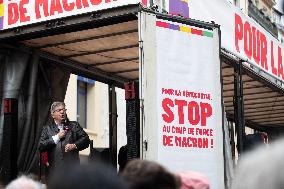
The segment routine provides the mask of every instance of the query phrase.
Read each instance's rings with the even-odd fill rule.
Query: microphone
[[[64,118],[61,122],[61,123],[58,124],[58,127],[59,131],[63,131],[64,129],[64,124],[65,126],[64,122],[65,124],[65,120]]]
[[[68,123],[66,119],[65,119],[61,122],[63,123],[63,127],[64,131],[68,132],[70,129],[68,125]]]

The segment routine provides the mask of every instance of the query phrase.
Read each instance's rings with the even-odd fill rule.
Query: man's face
[[[61,123],[62,121],[66,119],[66,110],[64,106],[60,105],[61,106],[57,106],[51,114],[53,118],[57,123]]]

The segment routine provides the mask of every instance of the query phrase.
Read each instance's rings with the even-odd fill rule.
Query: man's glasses
[[[62,108],[60,109],[54,110],[53,113],[55,112],[59,112],[63,111],[66,112],[68,110],[64,108]]]

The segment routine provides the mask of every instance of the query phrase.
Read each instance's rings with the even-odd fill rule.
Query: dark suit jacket
[[[61,139],[56,145],[51,137],[55,135],[59,132],[59,130],[57,126],[53,120],[51,123],[43,127],[43,129],[40,140],[39,147],[39,151],[42,152],[48,151],[48,158],[49,164],[51,169],[64,165],[66,163],[78,163],[79,161],[79,151],[83,150],[89,146],[89,138],[87,134],[82,128],[79,124],[78,122],[73,121],[69,121],[64,124],[64,130],[68,130],[67,131],[65,138]],[[69,143],[69,144],[73,144],[74,143],[77,147],[77,149],[71,151],[66,153],[65,150],[65,145]]]

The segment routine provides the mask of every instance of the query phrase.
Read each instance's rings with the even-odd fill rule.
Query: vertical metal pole
[[[242,67],[243,63],[244,62],[240,62],[239,70],[240,76],[240,97],[241,113],[241,117],[242,117],[241,121],[241,125],[242,129],[241,128],[242,142],[241,140],[243,148],[244,150],[244,144],[246,139],[245,132],[245,122],[244,107],[244,102],[243,87],[242,73],[244,72],[242,71],[243,65]]]
[[[110,161],[111,161],[110,163],[112,164],[112,138],[113,133],[111,132],[113,131],[112,128],[112,85],[109,84],[108,87],[108,92],[109,100],[108,98],[109,106],[109,153]]]
[[[116,95],[115,88],[113,85],[109,85],[109,143],[110,155],[111,163],[116,169],[117,167],[117,110]]]
[[[137,142],[136,140],[137,152],[137,158],[141,157],[140,156],[140,143],[141,135],[140,128],[141,130],[140,125],[140,106],[139,91],[140,93],[139,88],[139,82],[135,82],[134,84],[135,88],[135,109],[136,125],[136,136]]]
[[[237,136],[237,143],[238,155],[240,156],[243,152],[244,148],[243,144],[244,144],[245,135],[244,126],[244,109],[243,94],[243,90],[242,71],[242,62],[239,62],[239,63],[236,68],[235,66],[234,73],[235,71],[234,80],[234,116],[236,128]]]
[[[235,132],[234,125],[232,121],[229,121],[230,129],[231,133],[230,131],[231,144],[232,154],[233,163],[235,164],[235,139],[234,141]]]

